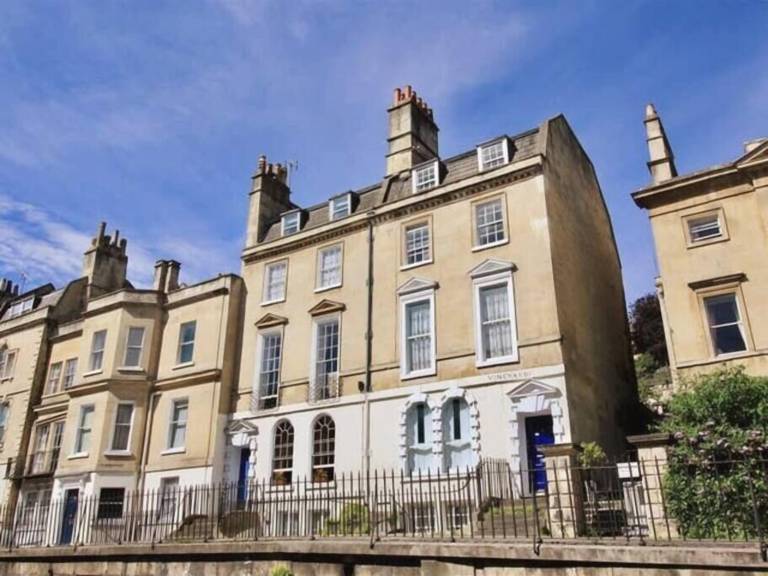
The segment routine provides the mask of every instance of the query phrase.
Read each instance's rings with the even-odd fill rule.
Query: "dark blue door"
[[[244,503],[247,497],[248,471],[250,455],[250,448],[243,448],[241,451],[238,479],[237,497],[238,503]]]
[[[70,544],[72,541],[78,508],[79,489],[66,490],[65,499],[62,517],[62,522],[60,538],[60,544]]]
[[[530,417],[526,419],[526,433],[528,464],[530,482],[529,485],[531,492],[536,492],[545,490],[547,486],[547,481],[544,456],[540,449],[543,446],[554,444],[552,417],[548,415]]]

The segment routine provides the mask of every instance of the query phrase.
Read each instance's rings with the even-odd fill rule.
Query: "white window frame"
[[[104,358],[108,333],[106,329],[102,329],[93,332],[91,339],[91,347],[89,355],[89,372],[86,374],[94,374],[103,372]],[[102,347],[96,350],[96,340],[98,334],[103,334],[103,340]],[[98,366],[94,366],[94,361],[98,354],[99,362]]]
[[[264,265],[264,277],[263,279],[261,304],[262,306],[286,301],[288,274],[288,259],[282,259],[275,261],[269,262]],[[269,299],[269,294],[270,270],[278,266],[284,266],[285,269],[282,292],[278,298]]]
[[[710,345],[710,351],[713,358],[726,358],[740,356],[750,351],[750,341],[740,295],[739,290],[733,289],[701,294],[701,301],[704,313],[705,326],[707,331]],[[710,320],[709,311],[707,304],[707,300],[724,297],[729,296],[733,297],[738,317],[738,321],[725,324],[713,325]],[[714,331],[717,327],[729,326],[730,325],[737,325],[744,344],[744,349],[738,351],[722,353],[717,353],[717,344]]]
[[[341,372],[342,334],[342,319],[340,311],[335,313],[324,314],[313,317],[312,324],[312,336],[310,356],[311,363],[310,368],[310,387],[314,386],[317,380],[317,362],[318,340],[318,330],[319,326],[333,321],[337,322],[338,328],[338,351],[336,360],[337,368],[335,374],[338,376]]]
[[[473,245],[472,252],[503,245],[509,242],[509,236],[506,200],[504,196],[499,195],[497,196],[481,199],[471,204],[472,214],[472,231]],[[484,244],[480,244],[480,237],[478,219],[478,208],[496,202],[500,203],[501,207],[503,238],[495,241]]]
[[[189,366],[194,364],[195,351],[198,333],[197,328],[197,320],[192,320],[188,321],[180,322],[176,358],[176,366]],[[194,325],[194,337],[191,341],[183,342],[182,337],[184,331],[184,327],[191,324]],[[182,360],[182,346],[190,344],[191,342],[192,350],[191,358],[188,360]]]
[[[2,355],[2,361],[0,364],[0,381],[9,380],[14,377],[16,364],[18,359],[18,349],[6,349],[0,352]]]
[[[186,451],[186,446],[188,437],[190,409],[189,397],[174,398],[171,402],[168,421],[168,427],[166,443],[166,448],[161,454],[167,454],[182,453]],[[186,404],[186,418],[184,421],[184,443],[180,446],[173,446],[174,432],[178,426],[178,420],[174,420],[174,415],[176,408],[180,404]]]
[[[502,272],[479,277],[473,279],[474,305],[474,320],[476,355],[476,367],[482,367],[517,362],[519,358],[519,344],[517,330],[513,274],[510,270]],[[506,282],[507,287],[512,343],[512,353],[505,356],[490,358],[485,358],[482,328],[482,318],[480,302],[480,294],[482,288],[498,285]]]
[[[95,404],[85,404],[80,406],[75,434],[75,442],[73,448],[73,452],[70,456],[70,458],[81,457],[87,456],[90,450],[93,433],[93,419],[95,416]],[[88,429],[88,446],[83,449],[82,442],[82,435],[84,428],[84,417],[86,412],[90,412],[91,416],[90,426]]]
[[[728,229],[724,211],[722,207],[715,207],[715,208],[694,213],[687,214],[682,217],[685,241],[688,248],[695,248],[725,241],[729,239]],[[711,218],[716,219],[718,227],[718,233],[708,237],[698,239],[694,239],[691,233],[692,226],[695,226],[696,221],[700,221]]]
[[[281,236],[286,236],[298,233],[301,229],[301,214],[299,210],[295,210],[283,214],[281,217]],[[295,226],[295,230],[290,231],[286,231],[290,225],[291,228]]]
[[[432,264],[434,260],[433,239],[431,219],[424,219],[426,220],[413,221],[409,223],[405,223],[402,228],[402,241],[401,270],[409,269],[428,264]],[[411,263],[408,262],[408,232],[418,228],[426,228],[427,232],[427,246],[428,258],[417,262]]]
[[[7,429],[8,425],[8,419],[10,410],[10,406],[9,402],[0,402],[0,446],[2,446],[4,442]]]
[[[279,403],[283,360],[284,344],[285,344],[283,327],[260,330],[258,334],[256,366],[255,373],[253,393],[256,400],[255,406],[257,410],[271,410],[279,407]],[[262,370],[264,358],[264,350],[265,338],[279,335],[280,339],[280,354],[278,362],[276,398],[275,406],[270,408],[261,408],[262,395],[261,394],[261,384]]]
[[[114,417],[112,421],[112,425],[108,448],[105,454],[131,454],[132,437],[134,429],[134,423],[136,411],[135,401],[119,401],[116,406]],[[128,433],[127,447],[124,449],[114,447],[114,443],[118,416],[120,406],[125,406],[131,406],[131,414]]]
[[[317,250],[316,263],[316,285],[315,292],[319,292],[341,287],[343,283],[344,254],[343,243],[338,243],[331,245],[325,246]],[[326,285],[321,284],[323,273],[322,266],[323,258],[323,254],[333,250],[338,250],[339,254],[339,259],[338,278],[336,282]]]
[[[129,326],[126,335],[126,342],[122,368],[135,369],[142,369],[142,364],[144,347],[144,343],[146,335],[146,326]],[[141,338],[140,343],[138,346],[130,344],[130,339],[131,331],[135,330],[141,330]],[[133,349],[138,349],[138,353],[137,362],[134,364],[129,364],[128,359],[129,351]]]
[[[62,374],[62,382],[61,384],[62,390],[66,390],[70,388],[75,385],[75,380],[77,371],[78,363],[78,358],[68,358],[64,363],[64,368]],[[67,385],[67,379],[69,375],[68,370],[68,366],[73,366],[71,374],[71,383]]]
[[[434,287],[426,290],[401,295],[399,304],[400,312],[400,375],[402,380],[436,375],[436,321],[435,292]],[[414,371],[409,370],[408,361],[407,336],[407,318],[406,313],[407,305],[428,300],[430,307],[430,355],[431,359],[430,366],[424,369]]]
[[[435,188],[440,185],[440,178],[439,161],[436,159],[429,163],[418,166],[412,169],[411,180],[413,194],[419,194]],[[417,182],[419,175],[429,170],[432,172],[430,180],[431,184],[427,185],[419,185]]]
[[[352,196],[350,192],[333,197],[329,201],[329,220],[334,221],[342,219],[348,216],[352,213]],[[344,214],[337,214],[338,204],[341,200],[346,203],[346,209]]]
[[[509,139],[505,137],[481,144],[477,148],[477,159],[479,172],[489,171],[509,163]],[[483,161],[483,152],[488,149],[501,143],[503,152],[502,154],[503,162],[489,166],[487,166]]]
[[[33,309],[34,305],[34,296],[30,296],[19,301],[15,302],[9,307],[7,319],[11,319],[19,316]]]
[[[48,375],[45,387],[45,394],[53,394],[60,391],[63,378],[64,365],[64,361],[58,361],[56,362],[52,362],[49,366]],[[54,387],[50,386],[54,380],[53,375],[56,375]]]

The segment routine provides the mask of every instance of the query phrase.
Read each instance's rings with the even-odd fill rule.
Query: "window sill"
[[[194,361],[189,361],[191,362],[186,362],[177,364],[170,369],[174,370],[177,370],[186,368],[191,367],[195,365]]]
[[[423,261],[410,264],[402,265],[400,268],[401,271],[409,270],[422,266],[429,265],[434,263],[433,259],[430,258],[429,260],[425,260]]]
[[[509,243],[509,239],[505,237],[505,239],[495,242],[482,245],[478,245],[474,246],[471,250],[472,252],[476,252],[492,248],[501,246]]]
[[[118,372],[133,373],[144,373],[145,371],[143,367],[137,366],[124,366],[122,367],[118,367],[117,370]]]
[[[182,454],[186,452],[186,447],[181,447],[177,448],[171,448],[161,451],[160,455],[165,455]]]
[[[478,359],[476,362],[476,368],[482,368],[496,366],[506,364],[516,363],[519,362],[519,358],[517,354],[514,355],[483,360]]]
[[[82,374],[83,378],[97,375],[103,373],[103,369],[99,369],[90,371]]]
[[[718,243],[724,242],[729,240],[729,237],[725,235],[720,235],[720,236],[698,241],[694,241],[688,240],[687,244],[687,248],[691,249]]]
[[[430,369],[416,372],[405,373],[401,373],[401,380],[408,380],[425,377],[434,376],[436,375],[436,371],[435,367]]]
[[[314,293],[319,293],[343,287],[342,286],[341,282],[337,284],[331,285],[323,287],[316,288],[314,289]]]
[[[267,306],[282,303],[286,301],[287,300],[283,297],[284,298],[273,300],[267,301],[263,301],[259,304],[262,306]]]
[[[113,457],[129,457],[134,456],[130,450],[109,450],[104,452],[104,456]]]
[[[13,380],[13,376],[6,376],[1,378],[0,379],[0,383],[3,383],[8,382]]]
[[[87,458],[90,454],[86,452],[78,452],[80,453],[75,453],[68,455],[67,459],[70,460]]]

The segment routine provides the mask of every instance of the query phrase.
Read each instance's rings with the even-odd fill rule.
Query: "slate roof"
[[[396,177],[353,191],[352,215],[398,200],[411,195],[411,179],[401,179]],[[441,161],[445,169],[440,185],[447,185],[478,174],[477,151],[474,149]],[[510,143],[510,162],[517,162],[538,155],[543,148],[540,128],[535,128],[514,136],[503,135],[488,141],[489,143],[507,136]],[[303,209],[304,223],[300,229],[304,231],[322,226],[330,222],[328,201]],[[270,226],[262,242],[266,243],[281,238],[281,226],[279,221]],[[330,199],[344,193],[338,193],[328,197]]]

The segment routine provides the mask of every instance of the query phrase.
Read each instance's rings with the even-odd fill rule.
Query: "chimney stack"
[[[2,313],[3,307],[5,303],[11,300],[17,296],[19,291],[18,285],[14,285],[12,281],[4,278],[0,278],[0,313]]]
[[[261,241],[271,225],[279,220],[280,214],[294,207],[290,201],[290,191],[287,181],[287,168],[279,163],[274,164],[268,163],[266,156],[260,155],[258,162],[257,170],[252,179],[252,186],[250,194],[249,212],[247,226],[246,247],[254,246]]]
[[[433,119],[433,111],[423,99],[417,95],[409,84],[403,88],[396,88],[394,92],[393,104],[388,110],[388,153],[386,159],[386,177],[392,176],[409,170],[414,166],[438,156],[438,128]]]
[[[653,184],[658,184],[677,176],[674,157],[661,120],[653,104],[649,103],[646,107],[644,124],[645,122],[647,141],[650,159],[647,164],[651,175]]]
[[[168,264],[166,260],[158,260],[155,264],[154,274],[153,281],[153,290],[163,292],[165,289],[168,268]]]
[[[165,287],[166,294],[179,288],[179,284],[180,268],[181,264],[177,261],[173,260],[169,260],[167,263],[167,277]]]
[[[106,222],[101,222],[96,235],[91,242],[91,247],[84,253],[83,276],[88,277],[88,299],[117,290],[125,286],[127,269],[127,239],[119,239],[119,231],[115,232],[114,240],[106,233]]]

